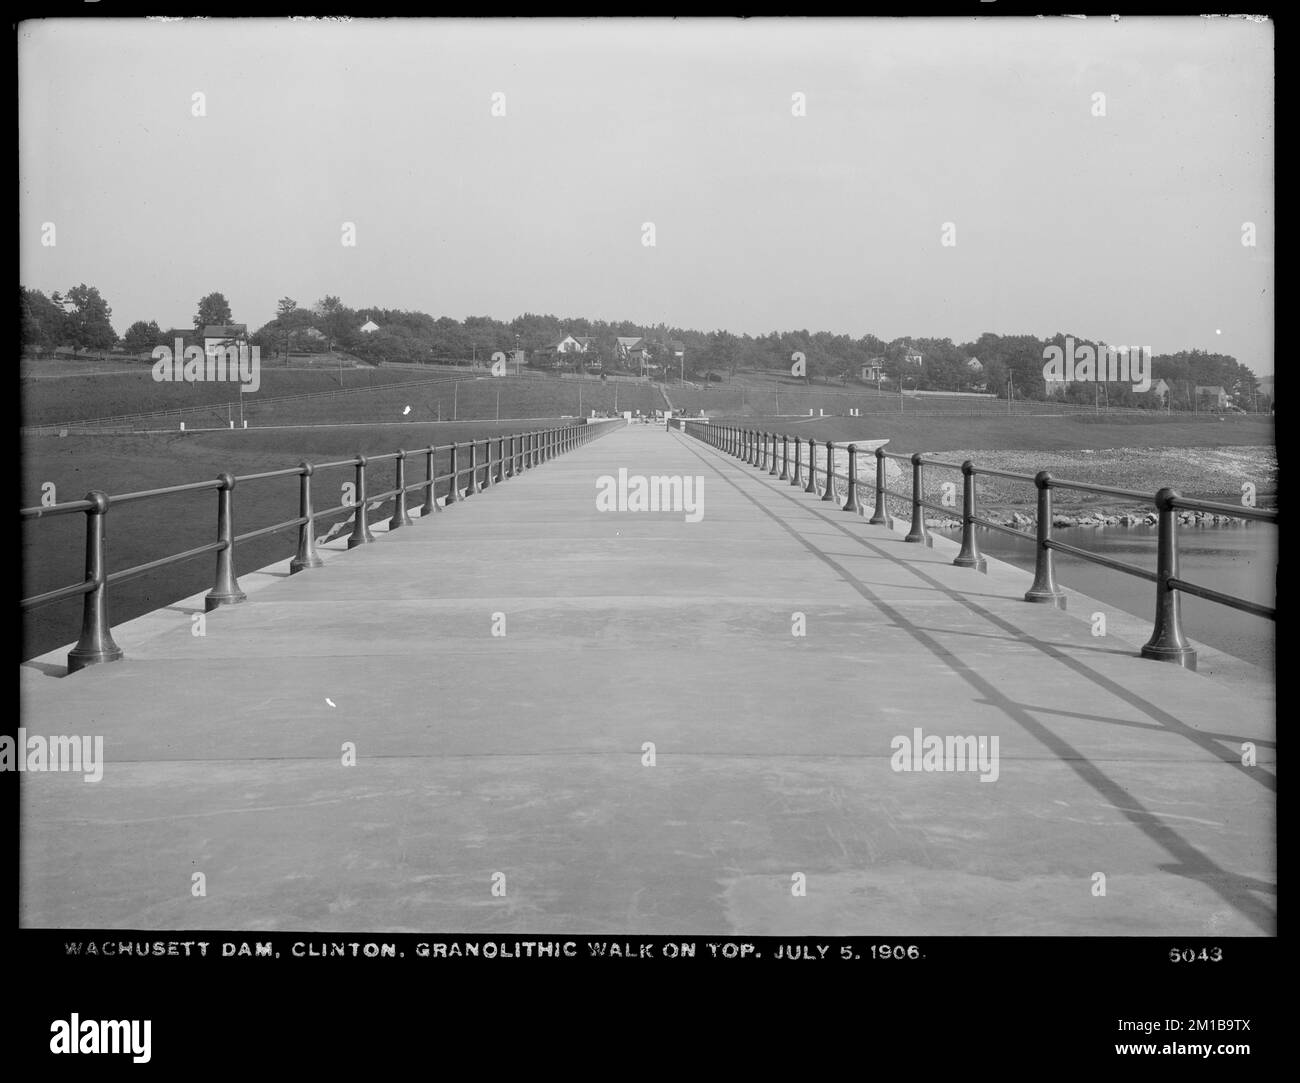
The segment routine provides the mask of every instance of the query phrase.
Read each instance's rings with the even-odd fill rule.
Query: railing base
[[[1025,594],[1024,601],[1041,604],[1052,604],[1056,609],[1066,610],[1066,598],[1065,594],[1031,590]]]
[[[1145,644],[1140,651],[1140,656],[1149,659],[1176,664],[1193,672],[1197,671],[1197,651],[1193,648],[1187,647],[1179,648],[1153,647]]]
[[[210,612],[223,605],[239,604],[246,601],[246,594],[241,591],[218,594],[210,593],[204,597],[205,612]]]
[[[112,662],[120,660],[125,656],[122,649],[114,644],[110,647],[92,651],[79,651],[74,649],[67,655],[67,668],[69,674],[77,672],[92,665]]]
[[[319,568],[324,566],[324,561],[317,556],[309,560],[300,560],[297,558],[292,559],[289,566],[291,575],[296,574],[304,570],[309,569]]]
[[[959,557],[954,560],[952,565],[965,568],[973,568],[982,573],[987,573],[987,560],[982,556],[977,559]]]

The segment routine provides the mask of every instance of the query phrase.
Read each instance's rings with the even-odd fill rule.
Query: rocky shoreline
[[[1158,521],[1155,511],[1143,514],[1093,510],[1079,515],[1054,514],[1052,526],[1060,528],[1117,526],[1130,527],[1155,527]],[[1251,521],[1239,517],[1199,512],[1183,511],[1178,514],[1179,524],[1191,526],[1249,526]],[[986,509],[978,512],[980,517],[1031,534],[1035,528],[1036,517],[1017,511],[1009,512],[990,512]],[[927,518],[926,523],[927,528],[939,530],[960,530],[963,522],[956,518]]]
[[[952,462],[970,459],[983,468],[1030,475],[1045,469],[1061,480],[1155,493],[1157,489],[1168,485],[1186,496],[1230,506],[1241,504],[1246,484],[1252,487],[1257,507],[1276,507],[1277,459],[1275,447],[1226,446],[1191,448],[1120,448],[1085,450],[1037,449],[944,451],[942,457]],[[1153,504],[1063,488],[1053,490],[1053,525],[1057,527],[1151,527],[1158,523]],[[980,517],[1028,533],[1034,530],[1036,494],[1033,484],[987,475],[978,477],[977,502]],[[927,525],[939,530],[960,530],[961,476],[937,469],[925,474],[924,493],[926,501],[953,507],[952,516],[927,519]],[[1230,514],[1180,511],[1179,522],[1185,526],[1248,526],[1253,522]],[[901,512],[905,512],[910,481],[901,470],[894,484]]]

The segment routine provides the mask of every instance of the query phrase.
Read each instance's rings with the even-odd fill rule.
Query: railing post
[[[808,480],[804,490],[806,493],[810,493],[816,495],[818,491],[816,480],[816,443],[813,438],[809,438]]]
[[[848,478],[847,485],[848,491],[847,498],[842,510],[849,513],[860,514],[861,508],[857,498],[856,444],[849,444],[847,449],[848,459]]]
[[[834,501],[833,452],[833,441],[826,440],[826,467],[825,472],[826,478],[824,491],[821,497],[822,501]]]
[[[458,446],[454,440],[450,450],[450,460],[449,464],[450,476],[449,490],[444,501],[444,507],[458,501],[458,491],[459,473],[457,463],[457,450]]]
[[[303,461],[300,465],[300,516],[305,520],[299,527],[298,544],[296,556],[290,561],[290,575],[295,574],[305,569],[322,567],[324,563],[315,551],[314,542],[314,530],[313,507],[311,492],[311,478],[315,470],[310,463]]]
[[[911,457],[912,467],[912,517],[911,528],[904,541],[931,545],[924,519],[925,510],[922,505],[923,493],[923,461],[920,453],[916,452]]]
[[[368,527],[366,504],[366,457],[359,453],[356,457],[356,507],[353,530],[347,542],[347,549],[375,541]]]
[[[477,491],[477,445],[476,441],[472,440],[468,442],[469,453],[468,476],[468,481],[464,499],[468,499],[469,495],[474,495]]]
[[[784,481],[789,481],[789,439],[787,434],[782,434],[781,439],[781,470],[777,480]]]
[[[1052,521],[1051,474],[1041,470],[1034,479],[1038,489],[1035,576],[1033,584],[1025,596],[1026,601],[1053,605],[1061,609],[1066,608],[1066,598],[1055,582],[1053,552],[1047,543],[1051,541]]]
[[[1157,584],[1155,624],[1151,638],[1140,650],[1141,657],[1174,663],[1193,671],[1197,669],[1197,653],[1187,640],[1182,630],[1180,593],[1169,581],[1177,579],[1179,568],[1177,533],[1177,510],[1172,503],[1181,495],[1173,488],[1163,488],[1154,496],[1158,515]]]
[[[109,497],[102,491],[92,490],[83,498],[93,505],[86,513],[85,579],[95,586],[83,596],[83,615],[81,632],[77,642],[67,656],[68,673],[73,673],[94,664],[112,662],[122,658],[125,654],[112,638],[107,611],[107,583],[105,518],[110,506]]]
[[[796,436],[794,440],[794,462],[790,480],[791,485],[795,487],[801,487],[801,466],[802,440]]]
[[[505,437],[498,437],[498,471],[497,482],[500,483],[505,480],[508,475],[506,471],[507,464],[505,450]]]
[[[427,491],[421,510],[422,517],[430,515],[439,510],[436,501],[435,447],[431,445],[425,450]]]
[[[523,471],[522,452],[523,446],[521,434],[515,434],[511,436],[512,464],[513,475],[520,475]]]
[[[878,446],[875,451],[876,459],[876,478],[875,505],[869,523],[875,525],[883,525],[892,530],[892,519],[888,506],[886,454],[882,446]]]
[[[388,525],[390,532],[404,526],[414,524],[408,513],[405,483],[405,465],[406,452],[399,448],[395,460],[395,511]]]
[[[974,520],[976,513],[976,491],[975,468],[972,460],[967,460],[961,465],[964,480],[963,491],[963,505],[961,550],[952,563],[957,566],[974,568],[981,572],[987,572],[987,561],[979,552],[976,530]]]
[[[484,474],[482,486],[482,490],[486,490],[490,488],[492,484],[491,440],[489,438],[484,440],[484,463],[483,470]]]
[[[771,443],[770,466],[768,472],[770,476],[778,476],[778,456],[777,452],[778,440],[778,435],[775,433],[771,433]]]
[[[766,431],[762,431],[759,435],[759,439],[758,460],[757,465],[760,470],[766,470],[767,466],[767,441],[768,435]]]
[[[215,583],[213,588],[205,597],[205,611],[211,611],[221,605],[242,603],[247,597],[240,588],[235,574],[233,556],[234,537],[232,507],[232,494],[236,479],[229,473],[223,473],[218,476],[218,522],[217,526],[218,542],[222,543],[222,548],[217,551]]]

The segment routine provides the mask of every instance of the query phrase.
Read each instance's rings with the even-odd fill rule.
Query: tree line
[[[1051,395],[1089,404],[1104,395],[1108,405],[1188,409],[1196,404],[1195,387],[1220,386],[1246,408],[1268,409],[1272,401],[1258,391],[1258,377],[1230,355],[1196,350],[1153,356],[1151,376],[1170,385],[1168,401],[1134,391],[1130,383],[1077,384],[1051,390],[1043,380],[1044,354],[1049,345],[1063,346],[1067,335],[996,334],[988,331],[975,340],[956,344],[949,338],[905,336],[886,341],[870,333],[859,337],[805,329],[756,335],[637,323],[526,313],[506,322],[485,315],[460,319],[374,305],[353,308],[329,294],[307,307],[286,296],[277,303],[276,316],[251,333],[249,341],[262,347],[264,357],[339,350],[372,362],[486,361],[494,352],[522,350],[528,359],[567,336],[591,340],[587,352],[566,355],[567,364],[637,372],[640,363],[619,355],[618,338],[642,338],[646,343],[645,360],[662,367],[664,379],[726,380],[739,370],[790,371],[793,354],[804,355],[803,381],[860,385],[864,373],[892,389],[987,392],[1001,397],[1040,399]],[[135,321],[120,339],[111,324],[111,308],[96,288],[82,283],[63,293],[21,289],[21,330],[24,349],[50,349],[60,346],[148,353],[175,329],[160,328],[156,321]],[[195,338],[205,326],[233,323],[233,315],[224,294],[215,291],[198,300],[192,323]],[[1072,334],[1076,345],[1105,346],[1100,341]],[[360,330],[369,320],[378,330]]]

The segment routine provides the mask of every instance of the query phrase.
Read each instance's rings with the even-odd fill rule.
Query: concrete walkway
[[[1135,656],[1138,642],[1092,637],[1087,604],[1062,612],[1021,602],[1028,576],[993,561],[988,575],[951,566],[952,544],[922,548],[676,432],[638,424],[612,433],[508,482],[301,575],[273,579],[244,604],[211,613],[199,638],[183,605],[160,613],[148,636],[118,637],[129,658],[60,680],[23,668],[23,723],[30,734],[103,734],[106,765],[102,782],[56,773],[22,775],[21,922],[29,926],[533,933],[1256,935],[1276,932],[1274,721],[1270,687],[1237,687]],[[704,478],[704,514],[596,511],[597,478],[619,472]],[[929,735],[997,740],[996,780],[990,770],[894,771],[895,740]],[[1241,765],[1249,741],[1259,765]]]

